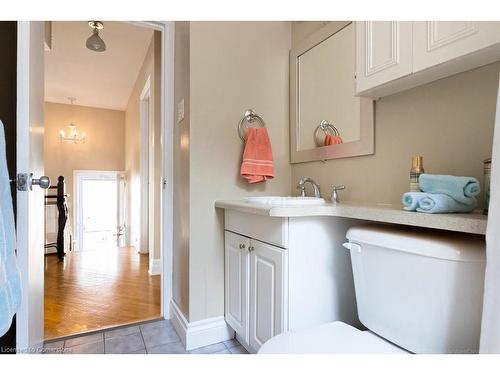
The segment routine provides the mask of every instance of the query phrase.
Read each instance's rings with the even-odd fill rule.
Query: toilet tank
[[[350,249],[359,319],[372,332],[409,351],[416,353],[478,353],[482,309],[485,263],[485,237],[451,232],[427,230],[416,228],[381,225],[364,225],[350,228],[347,233],[348,242],[344,246]]]

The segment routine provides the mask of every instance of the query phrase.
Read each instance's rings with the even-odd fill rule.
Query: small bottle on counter
[[[421,156],[413,156],[412,159],[412,166],[410,172],[410,192],[420,192],[421,190],[419,184],[419,179],[420,175],[424,173],[423,162],[423,157]]]
[[[491,167],[491,158],[487,158],[489,159],[484,160],[484,188],[485,200],[484,205],[485,203],[484,209],[483,211],[484,215],[488,215],[488,211],[490,196],[490,189]]]

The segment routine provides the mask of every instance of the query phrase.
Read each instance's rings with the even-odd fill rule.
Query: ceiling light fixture
[[[99,35],[99,31],[103,29],[103,23],[100,21],[89,21],[88,24],[92,31],[92,35],[87,39],[86,43],[86,47],[91,50],[97,52],[102,52],[106,51],[106,45],[103,39]]]
[[[67,126],[68,130],[67,134],[62,128],[59,133],[59,137],[61,142],[67,141],[75,143],[80,143],[78,142],[84,143],[85,141],[86,135],[84,131],[80,134],[79,134],[76,126],[72,120]],[[72,115],[74,115],[73,106],[74,101],[76,101],[76,98],[72,97],[67,97],[70,102],[72,109]]]

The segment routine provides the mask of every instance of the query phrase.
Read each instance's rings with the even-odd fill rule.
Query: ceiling
[[[76,97],[76,105],[119,110],[125,110],[129,98],[148,49],[153,33],[152,29],[136,26],[122,22],[104,22],[104,29],[99,32],[108,49],[104,52],[93,52],[86,48],[85,43],[87,39],[91,34],[91,30],[86,21],[73,22],[52,22],[52,49],[45,52],[45,101],[69,104],[68,97]]]

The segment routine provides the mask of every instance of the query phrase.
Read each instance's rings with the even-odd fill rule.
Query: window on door
[[[124,231],[123,192],[124,184],[122,176],[120,172],[75,172],[76,178],[75,220],[76,228],[76,250],[81,251],[103,250],[115,248],[119,246],[123,246],[124,236]]]

